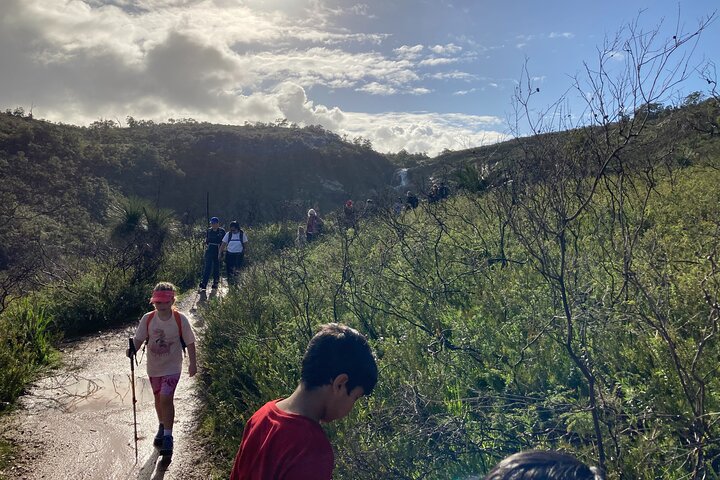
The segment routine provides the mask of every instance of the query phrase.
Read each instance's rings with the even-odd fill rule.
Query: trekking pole
[[[138,439],[137,428],[137,422],[136,405],[137,401],[136,397],[134,375],[134,362],[136,358],[136,350],[133,338],[129,338],[129,349],[128,351],[130,360],[131,372],[132,403],[133,411],[134,435],[135,457],[135,465],[138,461],[138,448],[137,443]]]

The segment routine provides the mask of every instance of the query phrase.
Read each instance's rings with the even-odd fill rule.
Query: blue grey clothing
[[[206,233],[206,238],[205,242],[207,246],[207,250],[214,250],[216,255],[218,254],[219,248],[226,233],[226,232],[223,228],[219,228],[216,230],[209,228]]]
[[[220,261],[217,247],[213,250],[209,245],[205,253],[203,275],[200,288],[206,288],[211,272],[213,276],[213,285],[215,288],[219,284],[220,272]]]

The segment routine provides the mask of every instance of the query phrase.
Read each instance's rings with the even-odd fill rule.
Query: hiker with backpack
[[[209,278],[212,272],[213,280],[212,289],[218,289],[220,273],[220,248],[224,237],[226,233],[224,229],[219,226],[219,220],[217,216],[210,219],[210,228],[207,228],[205,240],[206,247],[204,259],[204,263],[203,276],[199,288],[202,291],[206,289]]]
[[[414,210],[414,209],[418,207],[419,201],[418,197],[411,192],[413,191],[408,190],[406,194],[406,209]]]
[[[315,210],[311,208],[308,212],[307,216],[306,231],[306,238],[308,243],[312,241],[317,238],[320,233],[322,226],[323,222]]]
[[[239,222],[233,220],[230,224],[230,231],[228,231],[222,240],[221,251],[220,255],[227,254],[225,259],[228,284],[235,285],[235,275],[242,265],[247,247],[248,238],[244,231],[239,226]]]
[[[344,224],[346,228],[350,228],[354,229],[356,233],[358,232],[356,214],[355,208],[352,200],[348,199],[345,203],[343,208],[344,216]]]
[[[192,378],[197,372],[195,337],[187,316],[174,308],[176,288],[171,282],[160,282],[154,288],[150,301],[156,309],[142,316],[133,338],[134,350],[129,348],[126,354],[132,358],[137,350],[145,343],[147,350],[147,372],[153,392],[155,408],[159,422],[158,430],[152,444],[159,448],[160,455],[169,456],[173,454],[173,442],[172,431],[175,413],[174,394],[181,375],[184,351],[186,347],[189,360],[188,375]]]

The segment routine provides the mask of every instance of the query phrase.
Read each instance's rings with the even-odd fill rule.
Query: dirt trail
[[[18,447],[16,456],[3,474],[9,479],[45,480],[50,479],[208,479],[210,469],[203,446],[195,432],[199,403],[193,392],[197,376],[191,379],[187,374],[187,357],[184,361],[183,372],[175,396],[176,415],[173,433],[175,444],[172,460],[168,465],[151,444],[158,425],[151,392],[143,357],[140,366],[135,366],[138,434],[138,461],[135,465],[130,362],[124,353],[136,325],[104,332],[96,336],[63,344],[63,366],[33,385],[29,393],[20,399],[20,409],[2,421],[2,436]],[[192,293],[178,302],[178,308],[187,314],[202,348],[202,306],[214,297]]]

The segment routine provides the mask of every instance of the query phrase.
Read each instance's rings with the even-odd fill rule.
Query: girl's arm
[[[195,343],[190,343],[192,344],[187,345],[188,356],[189,360],[189,364],[188,373],[190,377],[194,376],[197,372],[196,353],[196,348]]]

